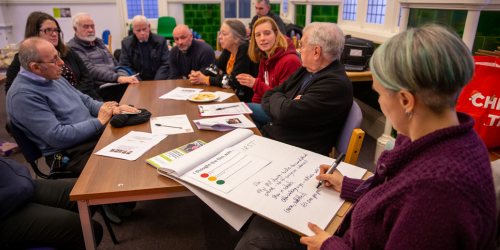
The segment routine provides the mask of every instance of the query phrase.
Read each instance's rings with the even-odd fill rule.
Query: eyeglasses
[[[298,43],[298,47],[301,48],[302,48],[303,43],[301,41]]]
[[[61,59],[59,54],[58,54],[56,59],[52,62],[47,62],[39,61],[34,63],[52,63],[57,66],[57,62]]]
[[[55,33],[57,34],[61,33],[61,30],[59,29],[45,28],[47,29],[41,29],[38,31],[42,31],[46,34],[50,34],[49,35],[53,34],[53,32],[57,32]]]

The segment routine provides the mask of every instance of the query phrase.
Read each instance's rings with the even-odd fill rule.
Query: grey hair
[[[142,15],[137,15],[133,17],[132,22],[132,28],[134,27],[134,23],[137,22],[145,22],[147,26],[149,23],[146,17]]]
[[[22,68],[31,72],[30,64],[33,62],[38,62],[42,61],[42,58],[38,49],[37,44],[44,41],[47,42],[46,40],[38,37],[29,37],[31,38],[25,39],[22,43],[21,41],[20,48],[18,54],[19,60]],[[42,67],[46,68],[46,65],[42,64]]]
[[[72,18],[72,23],[73,27],[78,27],[78,25],[80,18],[84,16],[88,16],[91,17],[86,13],[79,13],[75,14]]]
[[[474,71],[474,61],[471,53],[460,37],[453,30],[437,25],[426,25],[422,27],[410,29],[394,36],[382,44],[374,53],[370,62],[370,67],[374,76],[386,89],[396,92],[403,90],[409,91],[421,100],[430,110],[439,115],[447,109],[454,109],[462,89],[472,78]]]
[[[245,43],[247,39],[246,36],[246,28],[244,24],[240,21],[235,19],[229,19],[224,22],[229,28],[229,29],[233,35],[233,37],[238,38],[239,40],[238,45],[241,45]]]
[[[322,50],[322,53],[325,58],[332,61],[336,59],[340,59],[340,57],[343,51],[345,42],[345,38],[343,32],[337,24],[325,22],[314,22],[304,27],[303,34],[308,34],[307,40],[310,50],[315,46],[319,46]]]
[[[258,0],[255,2],[259,3],[264,2],[266,7],[269,6],[270,6],[270,0]]]

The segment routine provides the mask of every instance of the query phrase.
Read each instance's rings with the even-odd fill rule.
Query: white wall
[[[169,2],[168,5],[168,16],[173,17],[175,18],[176,22],[176,24],[184,24],[184,20],[183,3],[175,2]]]
[[[110,30],[112,37],[112,48],[113,50],[121,48],[120,26],[119,25],[118,12],[116,4],[108,3],[76,4],[63,3],[65,4],[9,4],[6,6],[2,6],[2,9],[8,8],[10,15],[11,22],[13,26],[13,37],[16,43],[21,42],[24,38],[24,32],[27,18],[32,11],[41,11],[53,15],[52,8],[71,8],[72,15],[81,12],[87,13],[94,19],[97,37],[102,37],[102,32],[105,30]],[[56,18],[64,34],[64,41],[67,42],[74,36],[74,31],[71,22],[71,18]]]

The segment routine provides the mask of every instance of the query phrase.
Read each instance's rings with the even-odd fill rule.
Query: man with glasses
[[[91,17],[84,13],[79,13],[73,16],[72,20],[75,36],[66,44],[81,57],[93,78],[96,88],[96,92],[106,101],[120,101],[129,84],[135,84],[139,82],[137,78],[132,76],[130,72],[120,67],[118,62],[109,51],[102,39],[95,37],[95,27],[94,22]],[[107,83],[119,83],[119,85],[103,88],[101,86]]]
[[[215,56],[213,48],[207,43],[193,39],[193,35],[187,25],[181,24],[176,26],[173,32],[174,41],[178,45],[171,49],[170,61],[171,71],[171,79],[187,79],[191,71],[199,71],[208,67],[215,62]]]
[[[138,80],[162,80],[169,79],[170,72],[169,59],[169,52],[165,37],[151,33],[150,25],[146,17],[141,15],[136,15],[132,20],[132,26],[133,34],[122,41],[122,49],[120,57],[120,65],[132,70],[134,75],[135,74],[139,73]]]
[[[73,88],[66,79],[61,78],[63,62],[54,46],[42,38],[34,37],[22,41],[19,52],[19,58],[21,65],[21,69],[7,95],[6,111],[12,122],[16,126],[31,140],[37,145],[52,171],[70,171],[77,174],[81,173],[86,163],[99,139],[100,135],[111,118],[113,114],[118,114],[124,111],[139,113],[137,109],[124,105],[118,106],[117,102],[99,102]]]

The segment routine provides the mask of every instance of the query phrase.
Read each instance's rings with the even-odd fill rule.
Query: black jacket
[[[150,53],[150,65],[152,66],[152,70],[155,76],[153,80],[164,80],[170,78],[169,52],[165,37],[155,34],[150,32],[148,41]],[[139,41],[135,35],[131,35],[122,41],[122,48],[120,58],[120,66],[122,66],[131,69],[134,73],[142,73],[137,77],[140,81],[143,73],[143,63],[141,57],[141,52],[139,46]]]
[[[248,55],[248,50],[249,44],[245,43],[238,47],[238,50],[233,67],[230,78],[231,83],[230,85],[240,100],[240,101],[245,102],[251,103],[253,95],[253,89],[246,86],[240,84],[235,77],[240,74],[243,73],[252,75],[255,79],[258,76],[259,64],[251,61]],[[221,70],[227,75],[226,67],[227,69],[227,64],[231,55],[231,52],[225,49],[224,49],[218,60],[216,60],[214,64]],[[219,75],[215,77],[210,77],[210,85],[213,86],[222,87],[222,75]]]
[[[287,36],[284,23],[278,14],[272,13],[274,12],[269,11],[267,15],[269,17],[273,19],[276,23],[281,33],[285,36]],[[252,20],[249,26],[250,30],[252,31],[254,25],[257,20],[259,19],[258,15],[255,15]]]
[[[340,131],[350,110],[353,100],[352,84],[345,72],[344,66],[337,60],[326,67],[299,92],[297,92],[301,85],[303,80],[309,73],[304,67],[300,68],[280,85],[266,92],[262,99],[262,107],[265,113],[271,117],[270,122],[262,128],[262,134],[266,137],[324,155],[328,155],[337,139]],[[297,95],[301,95],[300,99],[294,100]]]
[[[75,76],[76,84],[72,86],[84,94],[85,94],[98,101],[103,101],[103,99],[98,95],[94,89],[94,83],[92,79],[92,76],[82,60],[73,50],[69,49],[65,58],[61,58],[68,67],[72,70]],[[7,79],[5,85],[5,89],[6,95],[14,80],[17,76],[20,70],[21,65],[17,53],[15,56],[10,66],[8,67],[6,77],[7,75]]]

